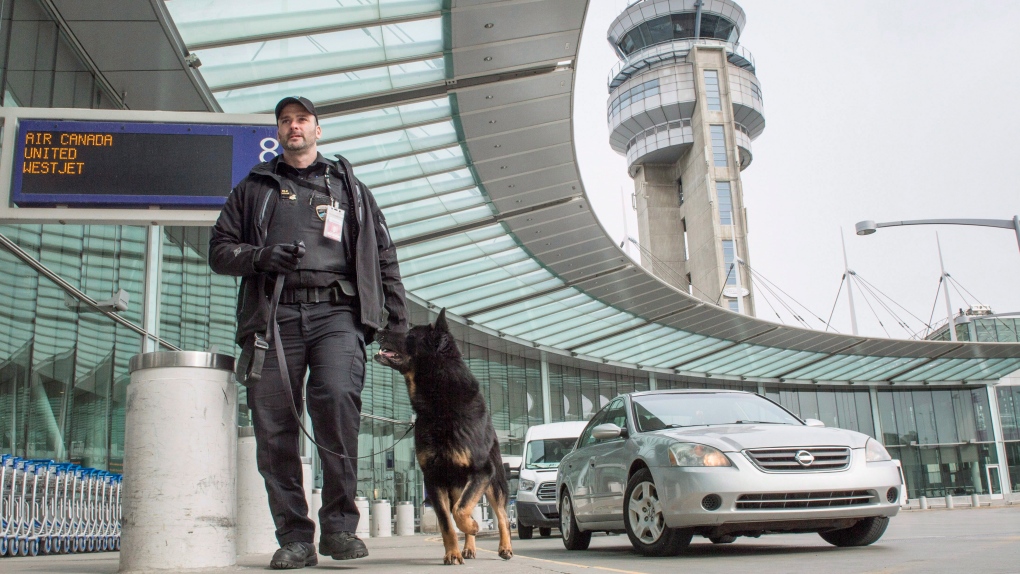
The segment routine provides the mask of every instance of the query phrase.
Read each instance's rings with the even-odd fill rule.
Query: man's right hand
[[[278,244],[264,247],[257,253],[255,265],[256,269],[261,272],[280,273],[289,273],[297,269],[300,259],[304,254],[304,247],[292,244]]]

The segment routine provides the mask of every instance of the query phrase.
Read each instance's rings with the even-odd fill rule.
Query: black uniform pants
[[[302,385],[307,370],[307,403],[316,443],[349,458],[342,458],[319,449],[323,472],[322,506],[318,516],[323,533],[356,531],[359,520],[359,512],[356,505],[358,440],[366,357],[363,332],[350,307],[324,303],[279,305],[278,321],[297,413],[302,413]],[[314,542],[314,523],[309,519],[302,479],[299,442],[303,436],[287,402],[291,398],[281,380],[275,347],[267,352],[261,381],[248,389],[247,400],[252,416],[257,448],[257,465],[266,485],[270,507],[276,526],[276,535],[281,546],[291,542]]]

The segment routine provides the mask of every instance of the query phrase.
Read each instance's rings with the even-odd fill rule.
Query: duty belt
[[[352,302],[355,297],[345,294],[339,285],[332,285],[325,287],[314,287],[287,289],[282,291],[279,302],[281,304],[316,303],[326,302],[337,304]]]

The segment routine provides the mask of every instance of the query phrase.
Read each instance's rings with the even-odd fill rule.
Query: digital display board
[[[19,123],[12,186],[12,202],[19,207],[40,206],[114,207],[209,208],[222,206],[231,188],[244,178],[254,164],[271,159],[279,152],[275,126],[251,126],[199,124],[23,120]]]

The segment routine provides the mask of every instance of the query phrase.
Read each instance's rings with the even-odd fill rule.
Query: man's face
[[[284,150],[291,152],[301,152],[314,147],[321,136],[321,128],[317,125],[315,117],[299,104],[292,103],[285,106],[280,115],[278,122],[278,138]]]

